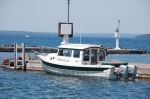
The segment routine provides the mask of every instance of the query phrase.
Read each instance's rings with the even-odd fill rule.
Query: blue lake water
[[[6,99],[10,98],[15,99],[33,99],[37,98],[42,99],[82,99],[80,98],[87,99],[111,99],[113,98],[118,99],[122,98],[129,99],[150,99],[150,80],[143,80],[141,79],[133,81],[117,81],[107,80],[96,78],[72,77],[55,75],[53,74],[48,74],[44,72],[32,71],[25,71],[27,72],[11,70],[2,68],[0,68],[0,99]],[[26,46],[33,46],[37,45],[44,46],[55,47],[59,45],[62,40],[62,38],[54,37],[49,34],[42,34],[38,33],[40,34],[31,34],[29,38],[25,38],[25,35],[21,34],[0,34],[0,44],[2,45],[17,43],[20,45],[25,42]],[[121,38],[120,41],[120,46],[123,48],[138,49],[142,48],[146,50],[150,51],[150,39],[128,38]],[[150,55],[146,54],[140,55],[121,55],[115,54],[117,55],[108,55],[108,60],[119,60],[127,62],[129,62],[150,63]],[[115,47],[115,39],[113,38],[87,38],[83,37],[82,39],[82,43],[102,44],[105,46],[111,47]],[[0,52],[0,63],[4,57],[5,58],[13,57],[13,53],[4,52]],[[74,43],[79,43],[80,37],[70,38],[70,42]]]
[[[48,74],[44,72],[27,71],[27,72],[11,70],[0,68],[0,95],[1,99],[10,99],[8,98],[15,99],[65,99],[122,99],[120,98],[127,99],[149,99],[150,97],[150,81],[143,80],[129,81],[115,81],[107,80],[96,78],[89,78],[61,76],[52,74]]]

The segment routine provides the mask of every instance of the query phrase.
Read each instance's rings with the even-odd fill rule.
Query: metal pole
[[[17,42],[16,44],[16,70],[17,68],[17,62],[18,64],[17,59],[17,52],[18,48],[17,47]]]
[[[68,0],[68,24],[69,22],[69,6],[70,0]]]
[[[26,71],[26,67],[25,58],[25,43],[22,43],[22,62],[23,70]]]
[[[16,51],[17,53],[16,48],[16,43],[14,43],[14,66],[16,70],[16,60],[17,62],[16,58],[17,54]]]
[[[118,20],[118,29],[119,31],[120,24],[120,20]]]

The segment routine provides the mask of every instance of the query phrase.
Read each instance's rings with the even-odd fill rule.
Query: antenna
[[[120,20],[118,20],[118,29],[119,31],[120,24]]]
[[[81,19],[80,30],[80,45],[82,40],[81,37],[83,35],[81,35],[82,23],[82,17]]]
[[[69,22],[69,6],[70,0],[68,0],[68,24]]]

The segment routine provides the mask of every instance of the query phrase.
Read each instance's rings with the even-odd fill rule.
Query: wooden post
[[[14,65],[16,71],[17,68],[17,43],[14,43]]]
[[[25,58],[25,43],[22,43],[22,66],[24,71],[26,71],[26,67]]]

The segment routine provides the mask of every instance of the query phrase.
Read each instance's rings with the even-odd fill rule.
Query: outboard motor
[[[118,79],[123,80],[129,79],[128,78],[128,67],[124,65],[120,65],[118,69]]]
[[[128,65],[128,79],[133,80],[136,78],[137,68],[137,66],[132,65]]]

